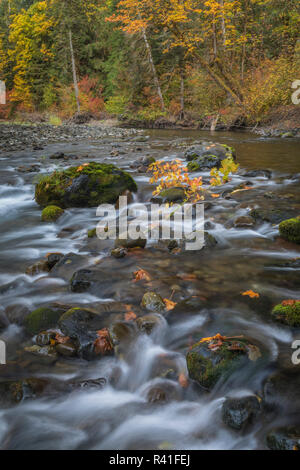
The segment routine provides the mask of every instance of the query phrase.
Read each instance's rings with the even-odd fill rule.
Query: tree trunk
[[[69,31],[69,35],[70,49],[72,66],[73,78],[74,89],[77,106],[77,110],[79,114],[80,112],[79,92],[78,86],[76,68],[74,54],[72,38],[72,33],[70,29]]]
[[[222,9],[221,26],[222,30],[223,42],[224,49],[226,49],[226,27],[224,11],[224,0],[222,0],[220,1]]]
[[[147,38],[146,32],[144,28],[143,27],[142,32],[142,33],[145,44],[147,50],[149,61],[153,75],[154,79],[154,81],[161,104],[162,111],[166,111],[165,105],[158,77],[153,59],[151,48]]]

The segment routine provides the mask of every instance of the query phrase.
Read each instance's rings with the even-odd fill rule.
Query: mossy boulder
[[[36,186],[35,193],[36,202],[42,207],[50,205],[56,205],[62,208],[73,207],[97,207],[99,204],[110,203],[114,204],[125,190],[136,191],[138,186],[130,175],[112,164],[90,162],[89,164],[76,167],[71,167],[63,171],[56,171],[50,175],[43,177]]]
[[[58,321],[62,314],[66,309],[62,307],[58,306],[50,306],[48,307],[41,307],[33,311],[26,317],[25,321],[25,325],[26,329],[29,333],[33,335],[37,334],[42,331],[56,326]]]
[[[190,378],[194,380],[205,389],[209,391],[213,388],[220,379],[226,379],[234,372],[238,369],[250,363],[250,360],[256,360],[260,355],[259,349],[250,343],[246,338],[240,339],[229,338],[225,341],[217,339],[217,336],[207,340],[202,340],[193,346],[186,356],[187,366]]]
[[[300,244],[300,216],[298,217],[289,219],[281,222],[279,226],[279,230],[281,237],[290,242]]]
[[[196,171],[204,168],[208,168],[210,169],[215,167],[219,168],[223,160],[229,157],[235,159],[235,152],[233,148],[225,144],[222,144],[210,142],[204,142],[199,145],[194,145],[190,147],[186,150],[184,155],[187,160],[193,163],[188,165],[188,169],[191,171]]]
[[[55,222],[64,212],[64,210],[57,206],[51,205],[49,205],[43,209],[41,217],[42,221],[47,222]]]
[[[300,327],[300,301],[296,300],[295,301],[291,300],[292,301],[285,301],[281,304],[275,306],[272,311],[272,315],[275,320],[284,324],[294,327]]]

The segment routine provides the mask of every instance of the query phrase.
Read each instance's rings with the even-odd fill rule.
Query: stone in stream
[[[300,216],[298,216],[298,217],[282,221],[279,225],[279,228],[280,236],[286,240],[293,243],[300,244]]]
[[[196,171],[201,170],[207,168],[209,169],[214,168],[219,168],[223,160],[229,157],[235,159],[235,152],[233,148],[228,146],[228,145],[210,142],[204,142],[199,145],[194,145],[190,147],[185,151],[184,155],[187,160],[192,163],[187,165],[190,171]]]
[[[161,312],[165,310],[165,305],[163,300],[161,296],[155,292],[146,292],[143,297],[142,300],[141,305],[148,310],[151,311]]]
[[[255,223],[255,219],[253,217],[249,216],[241,216],[234,220],[234,227],[239,228],[250,228],[254,227]]]
[[[300,327],[300,300],[288,300],[281,303],[282,304],[277,304],[273,309],[271,313],[274,320],[292,327]]]
[[[266,437],[266,441],[267,445],[270,450],[300,450],[300,425],[296,426],[293,426],[277,428],[269,432]]]
[[[253,423],[257,417],[261,410],[260,401],[254,394],[253,395],[240,398],[227,398],[222,407],[222,419],[225,424],[231,428],[237,430],[241,430],[245,429],[248,425]]]
[[[111,164],[103,164],[91,162],[77,167],[72,167],[60,172],[56,171],[50,175],[43,177],[36,186],[35,193],[36,202],[42,207],[52,205],[56,205],[62,208],[75,207],[95,207],[100,204],[111,203],[116,203],[120,195],[127,189],[134,192],[138,189],[132,177],[127,173]]]
[[[78,355],[86,359],[92,359],[97,356],[95,348],[95,342],[98,337],[98,332],[104,328],[104,320],[103,315],[87,309],[81,308],[72,308],[62,315],[58,322],[60,328],[64,335],[70,338],[75,344]],[[110,349],[112,352],[112,347]]]
[[[180,187],[173,187],[171,188],[167,188],[162,191],[156,196],[151,198],[152,202],[157,204],[174,203],[179,203],[183,202],[186,197],[184,188]]]
[[[263,385],[263,393],[264,403],[270,408],[281,408],[289,410],[292,413],[300,407],[300,385],[299,366],[294,365],[291,360],[292,351],[291,349],[289,361],[290,361],[289,368],[281,372],[275,372],[266,378]]]
[[[251,361],[256,361],[261,355],[259,348],[251,343],[245,338],[228,338],[217,335],[214,337],[204,339],[192,346],[186,357],[187,365],[189,376],[205,389],[209,391],[214,387],[219,380],[228,378],[233,373],[239,369],[251,364]]]
[[[50,253],[45,257],[47,258],[43,259],[28,267],[25,272],[29,275],[36,275],[41,273],[42,272],[48,272],[62,259],[64,255],[61,253]]]
[[[24,348],[24,352],[32,356],[35,356],[36,360],[36,362],[43,364],[52,364],[57,361],[58,357],[57,351],[56,351],[55,347],[51,345],[47,345],[43,346],[34,345],[32,346],[26,347]]]
[[[45,207],[42,212],[41,218],[43,222],[55,222],[64,212],[64,210],[57,206],[53,205],[48,205],[50,206]]]
[[[250,211],[250,216],[254,218],[256,220],[263,222],[268,222],[276,225],[285,220],[290,216],[294,216],[293,215],[292,211],[285,209],[275,208],[277,209],[266,209],[258,208]]]
[[[75,272],[72,277],[70,283],[70,288],[72,292],[80,293],[88,291],[91,292],[97,292],[101,291],[101,294],[107,297],[112,297],[115,293],[115,287],[117,283],[124,280],[125,276],[121,274],[119,268],[117,272],[112,273],[108,271],[101,270],[93,268],[95,269],[82,269]]]
[[[272,173],[270,170],[266,169],[259,169],[255,170],[248,170],[242,173],[242,176],[250,178],[263,177],[270,179],[271,179],[272,175]]]
[[[117,259],[124,258],[127,254],[128,252],[126,248],[120,247],[118,248],[114,248],[116,249],[111,250],[111,256],[112,256]]]
[[[159,315],[154,314],[150,314],[137,318],[136,322],[140,331],[149,335],[150,334],[155,330],[156,330],[165,326],[165,322],[163,318]]]

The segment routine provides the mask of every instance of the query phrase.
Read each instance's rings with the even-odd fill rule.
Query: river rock
[[[225,159],[229,157],[233,158],[235,161],[235,154],[234,150],[230,147],[224,144],[215,143],[211,142],[204,142],[199,145],[194,145],[186,150],[184,156],[189,162],[193,162],[193,167],[187,167],[192,171],[200,170],[204,168],[208,168],[210,169],[215,167],[218,168],[221,166],[221,162]]]
[[[279,228],[280,236],[286,240],[293,243],[300,244],[300,216],[298,217],[282,221],[279,225]]]
[[[275,429],[268,433],[266,440],[267,445],[269,449],[274,450],[300,450],[300,426],[292,426],[288,427],[283,427]]]
[[[161,312],[165,310],[165,305],[161,296],[155,292],[146,292],[143,297],[142,299],[141,306],[145,308],[150,311],[154,311]]]
[[[82,308],[72,308],[63,314],[58,321],[59,326],[64,335],[70,337],[73,341],[80,356],[86,359],[91,359],[95,357],[94,344],[98,336],[97,332],[103,328],[104,324],[104,319],[102,315],[90,310]]]
[[[287,219],[287,215],[288,217],[290,212],[289,210],[279,209],[265,209],[257,208],[259,209],[254,209],[250,211],[250,216],[257,220],[265,222],[268,222],[276,225],[283,221]]]
[[[249,178],[264,177],[270,179],[271,179],[272,175],[272,173],[270,170],[266,169],[258,169],[256,170],[248,170],[242,173],[242,176],[245,177]]]
[[[292,327],[300,327],[300,301],[296,300],[290,300],[285,303],[279,304],[274,307],[271,314],[272,314],[273,319],[281,323],[288,325]]]
[[[234,220],[234,227],[239,228],[252,228],[255,224],[255,220],[253,217],[249,216],[241,216]]]
[[[241,430],[243,429],[253,422],[260,412],[261,408],[259,399],[255,396],[246,396],[248,397],[236,398],[227,398],[222,407],[222,418],[224,423],[231,428],[237,430]]]
[[[192,346],[186,357],[187,365],[189,376],[207,390],[211,390],[220,379],[226,379],[234,372],[238,369],[250,364],[249,348],[253,348],[254,355],[256,351],[260,355],[259,350],[246,339],[234,339],[224,342],[213,338],[209,341],[199,342]],[[254,356],[253,360],[257,360]]]
[[[154,203],[158,204],[173,203],[179,203],[183,202],[186,197],[184,188],[180,187],[171,187],[173,188],[168,188],[160,192],[159,195],[152,197],[151,201]]]
[[[26,317],[25,322],[25,326],[27,331],[32,335],[38,334],[40,332],[56,326],[58,321],[62,314],[66,311],[66,307],[54,304],[47,307],[41,307],[33,311]]]
[[[25,400],[34,398],[38,397],[43,393],[49,383],[45,380],[36,378],[28,378],[17,381],[12,380],[0,382],[0,401],[1,405],[10,405],[17,404]]]
[[[35,193],[36,201],[42,208],[53,204],[62,208],[75,207],[95,207],[100,204],[111,203],[115,203],[120,195],[127,189],[134,192],[137,190],[136,184],[131,176],[127,173],[111,164],[91,162],[89,164],[85,164],[78,167],[71,167],[66,170],[60,172],[56,171],[50,175],[42,178],[36,186]]]
[[[57,206],[53,205],[47,205],[43,210],[41,216],[42,221],[45,222],[55,222],[64,212],[64,210]]]

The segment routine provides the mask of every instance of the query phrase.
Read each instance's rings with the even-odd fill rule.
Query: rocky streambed
[[[0,339],[6,343],[6,365],[0,365],[0,448],[8,449],[292,449],[300,447],[300,424],[299,365],[292,361],[294,341],[300,340],[299,237],[299,139],[263,139],[248,134],[159,131],[140,133],[124,130],[102,130],[79,125],[69,129],[35,128],[17,129],[1,126],[0,185],[0,207],[2,224],[0,278]],[[119,194],[127,194],[131,208],[141,202],[150,206],[154,187],[149,182],[148,165],[156,159],[189,161],[191,174],[202,177],[205,185],[209,182],[209,166],[222,156],[222,148],[235,154],[240,167],[230,182],[215,189],[205,200],[205,247],[198,251],[187,251],[179,240],[153,240],[129,242],[98,239],[94,230],[97,224],[96,205],[102,202],[115,202]]]

